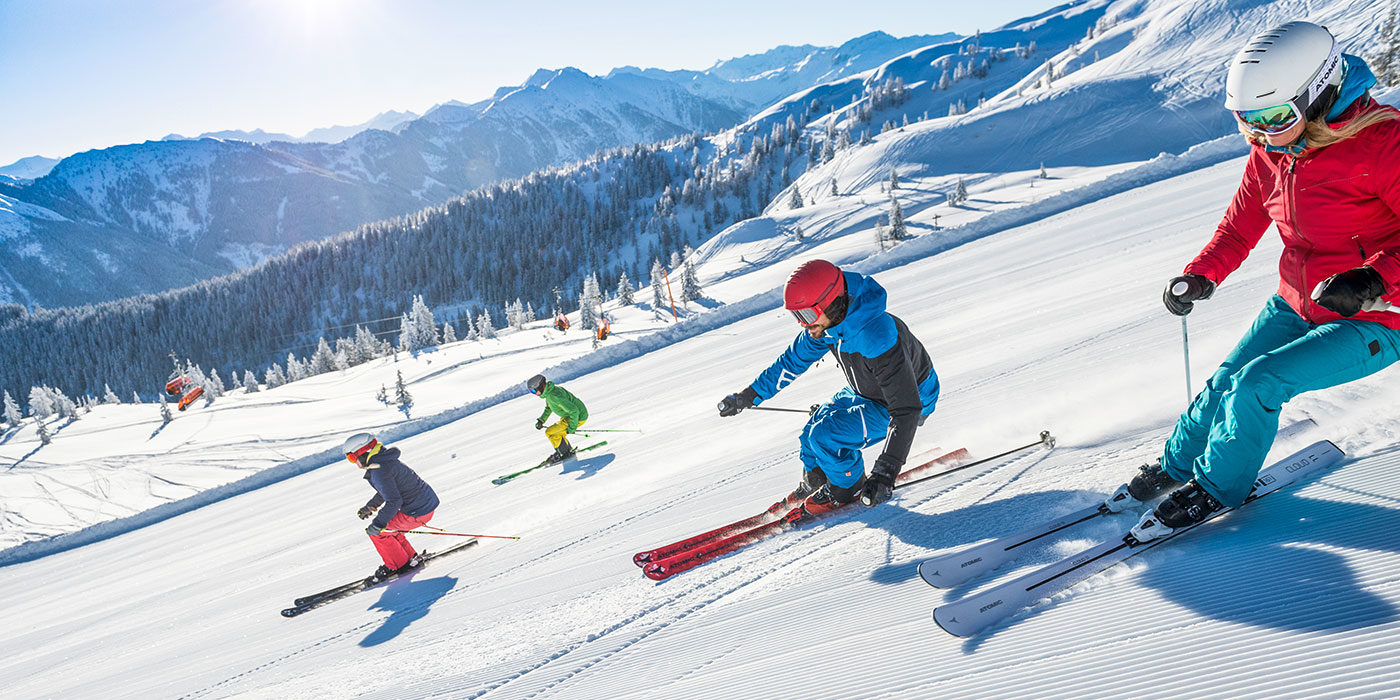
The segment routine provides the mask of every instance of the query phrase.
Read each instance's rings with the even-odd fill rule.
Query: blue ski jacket
[[[376,491],[376,495],[367,502],[367,506],[380,509],[372,522],[377,527],[384,528],[393,517],[401,511],[409,516],[418,517],[434,511],[440,503],[433,489],[412,470],[398,459],[401,452],[397,447],[389,447],[367,460],[371,466],[365,470],[364,477]]]
[[[890,424],[880,461],[896,469],[905,463],[916,430],[925,416],[933,412],[940,390],[938,379],[927,351],[903,321],[886,311],[887,293],[873,278],[847,270],[843,275],[850,300],[845,318],[816,340],[805,330],[801,331],[786,351],[750,385],[756,394],[755,406],[774,396],[828,352],[834,356],[853,392],[885,407],[890,415]]]

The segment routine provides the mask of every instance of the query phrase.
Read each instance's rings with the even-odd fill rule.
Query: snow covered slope
[[[766,303],[717,327],[596,371],[557,374],[589,404],[595,427],[643,429],[639,435],[609,435],[609,449],[497,488],[489,478],[529,463],[547,447],[529,424],[541,406],[531,395],[510,399],[395,443],[445,498],[433,524],[452,529],[523,536],[518,542],[491,542],[395,583],[287,621],[275,613],[293,598],[362,574],[376,562],[352,512],[370,493],[343,460],[75,550],[0,568],[16,633],[0,643],[0,680],[13,696],[345,697],[947,697],[1377,697],[1399,680],[1389,661],[1400,646],[1393,502],[1400,494],[1383,476],[1398,465],[1388,446],[1397,432],[1388,374],[1300,399],[1286,408],[1285,421],[1308,415],[1352,456],[1338,471],[1234,516],[1025,613],[980,639],[956,641],[936,628],[929,613],[946,595],[919,582],[913,567],[918,558],[1009,531],[1039,517],[1090,503],[1154,455],[1182,401],[1179,324],[1160,308],[1160,283],[1197,249],[1230,197],[1243,161],[1236,158],[1001,230],[936,255],[903,261],[899,249],[859,265],[889,288],[893,307],[927,343],[946,388],[937,413],[919,433],[916,449],[965,446],[981,456],[1026,441],[1048,426],[1061,445],[903,492],[895,502],[787,534],[659,585],[639,577],[630,553],[750,514],[790,488],[799,471],[794,442],[801,418],[751,412],[727,421],[714,416],[713,401],[748,382],[793,336],[792,320]],[[1278,242],[1269,240],[1190,320],[1197,381],[1227,349],[1274,287]],[[327,376],[327,386],[299,390],[342,400],[297,415],[298,429],[331,445],[367,423],[354,398]],[[784,406],[816,402],[840,386],[839,370],[825,362],[780,395]],[[517,354],[491,369],[492,376],[524,377],[548,361]],[[1025,560],[1031,565],[1113,527],[1107,522]],[[249,434],[240,447],[253,455],[268,447]]]

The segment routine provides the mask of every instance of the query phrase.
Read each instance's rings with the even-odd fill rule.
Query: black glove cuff
[[[1366,295],[1368,299],[1372,299],[1381,297],[1386,293],[1384,281],[1379,272],[1369,266],[1361,266],[1359,269],[1365,272],[1368,285]]]
[[[758,393],[751,386],[747,386],[739,395],[744,399],[744,404],[747,406],[752,406],[758,397]]]
[[[870,475],[870,479],[883,483],[893,487],[897,476],[902,465],[902,461],[893,458],[887,455],[881,455],[876,461],[873,467]]]

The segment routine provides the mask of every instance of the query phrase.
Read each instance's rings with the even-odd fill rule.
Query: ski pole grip
[[[1188,283],[1184,281],[1180,281],[1173,285],[1171,292],[1175,296],[1180,296],[1184,294],[1188,291],[1189,287]]]

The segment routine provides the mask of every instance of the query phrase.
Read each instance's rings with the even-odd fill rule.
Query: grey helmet
[[[540,394],[544,389],[546,382],[546,378],[541,374],[537,374],[528,379],[526,383],[528,389],[535,394]]]
[[[1295,21],[1254,35],[1231,62],[1227,78],[1225,108],[1236,111],[1248,111],[1289,104],[1305,119],[1310,120],[1322,116],[1335,100],[1345,73],[1345,64],[1339,44],[1326,28],[1309,22]]]
[[[361,432],[348,437],[342,444],[342,451],[351,462],[361,463],[361,458],[367,455],[371,456],[381,444],[373,433]]]

